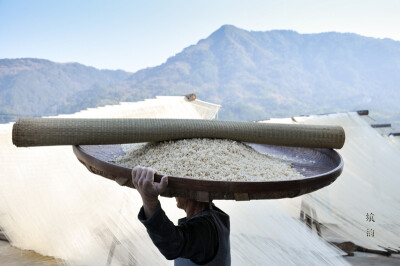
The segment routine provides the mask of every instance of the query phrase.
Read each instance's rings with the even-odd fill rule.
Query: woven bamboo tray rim
[[[276,181],[223,181],[203,180],[169,176],[168,190],[161,196],[172,197],[184,197],[202,201],[208,201],[216,199],[244,200],[290,198],[299,196],[317,190],[334,182],[341,173],[344,165],[342,157],[335,151],[331,149],[308,149],[329,159],[332,160],[330,169],[320,174],[310,176],[300,179]],[[100,146],[74,146],[73,149],[76,156],[91,172],[118,182],[121,185],[134,188],[131,179],[131,169],[105,160],[97,157],[90,153],[91,148],[95,150],[98,148],[101,154],[102,150]],[[156,174],[155,181],[159,182],[162,176]],[[119,145],[105,145],[110,147],[114,146],[116,147]],[[279,147],[273,147],[273,149],[279,149]],[[301,150],[304,148],[297,148]]]

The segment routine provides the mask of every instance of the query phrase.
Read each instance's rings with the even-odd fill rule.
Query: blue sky
[[[224,24],[231,24],[243,29],[265,31],[275,29],[289,29],[304,33],[314,33],[330,31],[345,32],[352,32],[367,36],[400,40],[400,0],[378,0],[374,1],[364,0],[271,0],[267,1],[203,0],[199,1],[181,0],[158,1],[154,0],[143,1],[113,0],[70,0],[66,1],[48,0],[0,0],[0,58],[11,58],[30,57],[47,59],[57,62],[77,62],[87,65],[105,69],[121,69],[132,71],[161,64],[184,48],[208,36]]]

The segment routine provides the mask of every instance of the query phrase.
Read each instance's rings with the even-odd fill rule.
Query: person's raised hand
[[[154,169],[138,166],[137,166],[132,169],[132,181],[135,187],[138,191],[142,197],[143,205],[146,217],[149,218],[152,216],[159,203],[158,199],[158,195],[162,194],[166,190],[168,183],[168,176],[163,176],[160,183],[154,182],[154,176],[156,171]]]

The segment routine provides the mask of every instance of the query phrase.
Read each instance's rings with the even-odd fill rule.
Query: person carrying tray
[[[137,166],[132,169],[132,180],[135,187],[142,197],[143,205],[139,211],[138,218],[146,228],[149,235],[155,245],[164,256],[169,260],[173,259],[175,265],[231,265],[230,244],[229,236],[230,234],[230,225],[229,216],[212,203],[208,203],[200,202],[190,199],[176,197],[177,207],[183,209],[186,213],[186,217],[178,220],[178,227],[171,222],[162,209],[157,197],[165,191],[168,185],[168,176],[163,176],[159,184],[154,182],[155,169]]]

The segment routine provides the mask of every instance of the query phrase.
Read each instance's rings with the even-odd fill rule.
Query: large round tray
[[[287,181],[251,182],[210,181],[176,177],[168,177],[168,189],[161,195],[168,197],[184,197],[206,202],[215,199],[244,200],[291,198],[315,191],[328,185],[335,181],[337,177],[341,174],[343,167],[343,161],[340,155],[335,151],[331,149],[301,148],[274,146],[258,144],[245,143],[260,152],[276,156],[292,164],[295,169],[302,174],[306,178]],[[131,169],[116,164],[112,162],[117,158],[125,154],[120,145],[83,145],[79,146],[73,146],[73,150],[79,161],[85,165],[90,172],[111,179],[124,186],[134,188],[131,178]],[[162,176],[155,174],[155,182],[159,182]]]

